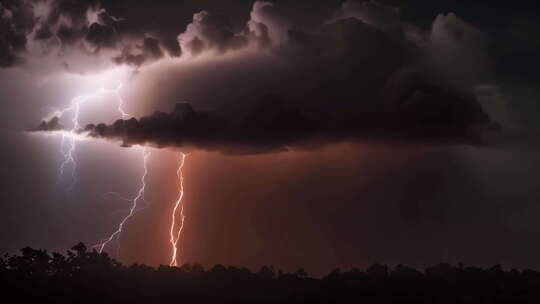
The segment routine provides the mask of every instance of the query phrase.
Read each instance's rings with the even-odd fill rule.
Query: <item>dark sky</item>
[[[177,166],[179,153],[189,153],[184,168],[184,201],[186,220],[181,241],[183,262],[199,262],[206,266],[221,263],[255,268],[267,263],[290,271],[302,266],[316,275],[336,267],[364,266],[376,262],[422,266],[443,261],[482,265],[501,263],[510,267],[539,267],[540,242],[538,173],[540,161],[537,151],[539,82],[540,12],[533,1],[325,1],[149,1],[134,1],[0,0],[0,136],[0,251],[12,252],[27,245],[61,251],[80,241],[93,245],[112,233],[129,211],[130,202],[119,198],[136,196],[143,170],[142,145],[150,151],[146,192],[137,212],[124,226],[118,259],[126,263],[169,264],[171,248],[169,237],[171,211],[178,194]],[[78,134],[73,155],[77,164],[73,180],[71,162],[60,177],[62,129]],[[61,115],[58,111],[79,104],[78,126],[74,126],[74,108]],[[116,257],[116,240],[105,251]]]

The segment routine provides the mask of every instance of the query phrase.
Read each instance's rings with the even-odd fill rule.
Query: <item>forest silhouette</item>
[[[292,273],[285,273],[270,266],[265,266],[255,272],[248,269],[218,265],[206,270],[199,264],[187,264],[180,267],[161,266],[157,268],[136,264],[126,267],[105,254],[90,250],[80,242],[64,255],[26,247],[21,250],[20,254],[12,255],[7,254],[0,258],[0,281],[4,300],[10,303],[431,303],[540,303],[540,273],[533,270],[505,270],[499,265],[489,268],[454,266],[442,263],[421,271],[401,265],[391,268],[386,265],[374,264],[365,270],[353,269],[348,271],[334,270],[322,278],[312,278],[301,268]]]

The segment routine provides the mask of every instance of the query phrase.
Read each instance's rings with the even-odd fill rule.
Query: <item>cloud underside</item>
[[[175,109],[170,113],[156,112],[149,116],[138,119],[118,120],[110,125],[103,124],[89,125],[78,131],[88,136],[122,142],[122,146],[142,145],[163,148],[196,149],[235,154],[249,154],[277,152],[298,149],[314,149],[326,144],[344,142],[382,142],[410,144],[455,145],[484,145],[483,133],[491,131],[496,132],[496,125],[489,122],[488,118],[476,104],[464,101],[456,102],[455,97],[446,95],[442,92],[432,92],[427,98],[438,98],[438,105],[431,108],[413,109],[418,105],[410,104],[403,108],[390,110],[365,112],[360,109],[349,109],[341,111],[325,112],[294,107],[277,95],[268,95],[259,100],[255,106],[245,111],[211,111],[197,112],[188,104],[177,104]]]
[[[60,122],[60,121],[59,117],[54,117],[50,119],[42,121],[39,125],[34,128],[32,128],[28,131],[33,132],[50,132],[61,131],[65,129],[65,128]]]
[[[262,153],[316,147],[327,143],[349,141],[363,141],[436,144],[485,144],[485,134],[496,133],[499,127],[477,101],[474,88],[491,78],[491,60],[486,54],[482,33],[453,14],[438,15],[429,32],[402,24],[398,10],[375,1],[349,1],[325,13],[300,14],[290,6],[262,1],[254,1],[247,23],[240,31],[224,15],[203,11],[194,14],[192,20],[177,37],[180,56],[186,56],[186,62],[206,53],[208,60],[195,63],[185,71],[187,79],[199,77],[213,64],[212,58],[221,58],[229,64],[227,69],[218,69],[190,85],[200,87],[198,95],[187,99],[194,104],[205,95],[204,86],[211,81],[217,89],[237,86],[239,94],[234,96],[221,95],[211,96],[214,103],[203,108],[215,111],[197,111],[182,103],[171,113],[157,113],[140,119],[120,120],[111,125],[92,124],[79,131],[93,137],[119,141],[124,145],[145,145],[191,149],[217,150],[227,153]],[[160,60],[167,52],[158,38],[146,37],[135,46],[123,46],[113,63],[140,66],[146,62]],[[117,35],[116,26],[122,22],[98,10],[98,23],[89,27],[84,39],[99,47],[116,47],[114,40],[105,39],[109,33]],[[54,124],[49,120],[34,130],[47,131]],[[162,72],[173,77],[175,64],[172,59],[171,68]],[[160,86],[161,92],[176,91],[165,86]],[[173,100],[186,100],[180,96],[167,96]],[[173,85],[190,86],[183,81]],[[146,77],[143,71],[138,77]]]

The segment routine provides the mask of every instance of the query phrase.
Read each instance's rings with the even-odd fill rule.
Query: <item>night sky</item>
[[[146,164],[145,189],[133,214],[104,250],[123,263],[169,264],[171,257],[171,213],[179,195],[178,162],[184,154],[182,203],[185,220],[179,243],[180,263],[222,264],[252,267],[271,264],[288,271],[301,267],[317,275],[338,267],[364,266],[377,262],[421,267],[441,262],[540,268],[540,207],[538,139],[539,131],[540,9],[534,1],[468,1],[372,0],[320,1],[186,0],[182,1],[74,0],[0,0],[0,242],[0,252],[13,252],[25,246],[62,251],[81,241],[92,247],[111,235],[128,213],[140,189],[144,171],[143,152],[149,153]]]

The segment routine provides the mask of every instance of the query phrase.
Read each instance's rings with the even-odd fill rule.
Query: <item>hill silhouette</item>
[[[199,264],[187,264],[180,267],[161,266],[157,268],[140,265],[125,266],[112,259],[107,254],[89,250],[81,243],[72,248],[64,255],[26,247],[17,255],[4,255],[0,260],[0,281],[3,293],[2,298],[10,303],[540,303],[540,273],[533,270],[505,270],[499,265],[487,269],[460,265],[438,264],[421,271],[401,265],[391,268],[385,265],[376,264],[363,271],[356,269],[345,271],[336,269],[322,278],[311,278],[303,268],[291,273],[285,273],[270,266],[265,266],[255,272],[248,269],[218,265],[206,270]]]

